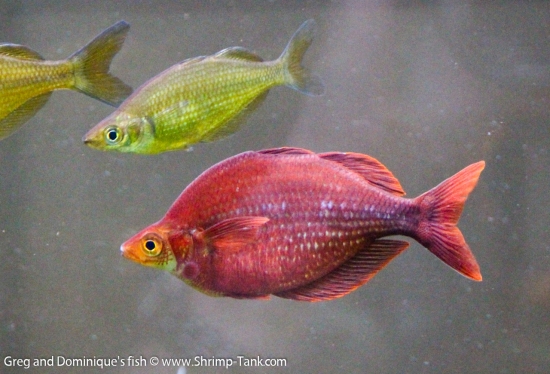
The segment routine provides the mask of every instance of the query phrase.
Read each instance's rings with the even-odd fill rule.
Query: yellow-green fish
[[[324,94],[324,85],[320,79],[301,66],[302,57],[312,41],[315,29],[315,21],[307,20],[296,32],[279,58],[273,61],[264,62],[255,54],[241,47],[228,48],[210,56],[202,56],[186,60],[164,71],[141,86],[113,113],[89,131],[83,138],[84,143],[96,149],[145,154],[152,154],[173,150],[183,149],[195,143],[215,140],[235,132],[245,116],[263,100],[271,87],[285,85],[311,96]]]
[[[130,25],[122,20],[104,31],[83,48],[65,60],[55,61],[44,60],[41,55],[25,46],[13,44],[0,44],[0,140],[10,135],[36,114],[46,103],[54,89],[73,89],[114,106],[118,105],[132,92],[132,88],[125,84],[119,79],[109,74],[109,66],[114,56],[120,49],[124,41]]]

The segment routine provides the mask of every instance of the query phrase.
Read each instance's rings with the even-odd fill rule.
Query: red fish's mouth
[[[124,258],[137,262],[141,261],[139,260],[137,256],[136,257],[133,251],[132,251],[123,244],[122,244],[120,248],[121,254]]]

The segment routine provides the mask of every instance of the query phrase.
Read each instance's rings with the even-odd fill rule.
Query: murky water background
[[[157,356],[162,358],[227,357],[287,358],[287,368],[232,367],[234,373],[545,373],[550,366],[550,250],[548,185],[550,180],[550,4],[546,2],[418,1],[244,1],[222,2],[178,1],[54,2],[0,1],[0,41],[25,44],[49,59],[64,59],[120,18],[132,24],[129,35],[111,70],[134,88],[180,60],[240,44],[268,59],[276,58],[302,21],[315,17],[319,30],[305,63],[324,79],[328,91],[322,98],[310,98],[286,88],[275,88],[239,133],[220,142],[196,146],[192,152],[176,152],[152,157],[97,152],[82,145],[81,136],[113,109],[84,95],[67,91],[54,93],[47,105],[17,133],[0,144],[0,356],[24,358]],[[211,298],[198,293],[170,275],[126,261],[119,254],[120,243],[141,228],[159,219],[187,184],[212,164],[242,151],[287,145],[320,151],[349,151],[366,153],[379,159],[397,176],[410,197],[418,195],[472,162],[484,159],[488,164],[464,211],[460,227],[481,264],[484,281],[476,284],[458,275],[416,243],[365,286],[338,301],[310,304],[285,300],[251,301]],[[112,368],[109,373],[177,373],[178,367]],[[99,372],[99,368],[40,368],[36,372]],[[226,373],[225,367],[190,367],[186,373]],[[21,372],[2,361],[0,373]]]

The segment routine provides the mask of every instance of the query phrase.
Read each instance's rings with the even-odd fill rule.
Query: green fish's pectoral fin
[[[262,58],[256,54],[242,47],[231,47],[220,51],[211,57],[216,58],[224,58],[240,60],[255,62],[263,62]]]
[[[257,216],[243,216],[226,219],[210,227],[199,234],[206,243],[208,247],[215,251],[219,251],[223,253],[241,250],[245,246],[253,242],[257,239],[258,231],[265,223],[269,221],[269,218]]]
[[[79,51],[72,55],[69,59],[73,64],[75,71],[75,88],[87,95],[113,106],[117,106],[132,93],[132,88],[124,83],[118,78],[109,73],[110,65],[113,58],[121,48],[129,29],[129,24],[124,21],[120,21],[115,24],[104,31],[88,44]]]
[[[279,61],[282,63],[286,79],[286,84],[290,87],[309,96],[319,96],[324,94],[325,90],[324,84],[320,78],[312,73],[301,65],[304,54],[312,42],[315,32],[315,21],[311,19],[302,24],[300,28],[295,33],[289,42],[287,46],[279,58]]]
[[[353,153],[330,152],[319,154],[319,157],[328,160],[339,163],[346,168],[362,176],[367,182],[375,187],[380,188],[388,192],[398,196],[402,196],[406,194],[399,182],[395,177],[384,165],[374,158],[363,154]]]
[[[15,110],[2,119],[0,121],[0,140],[7,137],[17,130],[38,112],[46,103],[51,95],[51,91],[50,92],[31,98]]]
[[[16,44],[2,44],[0,47],[0,54],[14,58],[26,60],[45,60],[40,54],[33,50],[25,46]]]
[[[351,292],[369,281],[377,272],[383,268],[394,258],[408,247],[409,243],[403,241],[391,240],[377,240],[366,247],[339,267],[323,277],[307,285],[295,289],[273,294],[279,297],[303,301],[324,301],[341,297]]]
[[[265,99],[269,91],[265,91],[253,100],[243,109],[235,116],[227,121],[225,124],[208,132],[202,137],[201,142],[205,142],[216,141],[226,137],[238,131],[242,124],[245,123],[248,117]]]

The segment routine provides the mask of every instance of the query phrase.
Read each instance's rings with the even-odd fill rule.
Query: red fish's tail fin
[[[461,274],[471,279],[478,281],[482,280],[479,266],[475,258],[458,227],[456,226],[462,212],[464,204],[469,194],[473,190],[486,163],[480,161],[465,168],[453,176],[444,181],[434,188],[415,199],[415,204],[420,210],[420,220],[415,234],[417,240],[444,262]]]
[[[285,83],[290,87],[298,91],[311,96],[319,96],[324,94],[325,88],[321,79],[302,66],[302,59],[306,51],[312,42],[315,31],[315,21],[311,19],[304,22],[295,33],[287,45],[285,49],[279,58],[283,66],[285,77]]]
[[[104,31],[79,51],[69,57],[69,61],[73,64],[74,68],[75,81],[74,88],[90,96],[113,106],[117,106],[132,92],[132,88],[124,83],[118,78],[109,73],[110,63],[122,46],[129,28],[129,24],[124,21],[120,21]]]

